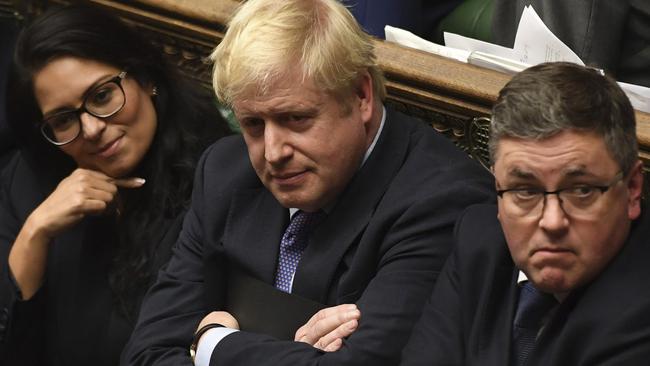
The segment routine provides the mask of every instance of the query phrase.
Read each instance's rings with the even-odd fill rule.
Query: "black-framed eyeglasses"
[[[85,94],[81,107],[75,110],[69,110],[57,113],[44,119],[41,125],[41,132],[46,139],[51,143],[58,146],[67,144],[75,140],[81,133],[82,129],[80,117],[82,113],[87,113],[95,117],[102,118],[107,118],[112,116],[119,112],[124,106],[126,102],[126,97],[121,83],[126,76],[126,71],[122,71],[116,76],[102,83],[91,89]]]
[[[597,185],[583,184],[567,187],[553,191],[546,191],[542,189],[534,188],[516,188],[501,190],[497,190],[497,195],[503,200],[505,213],[511,216],[518,217],[541,217],[548,195],[557,195],[561,207],[566,214],[573,217],[591,217],[595,212],[599,212],[600,207],[599,202],[602,202],[601,197],[612,187],[617,183],[624,178],[623,172],[618,172],[615,176],[608,184],[602,185]]]

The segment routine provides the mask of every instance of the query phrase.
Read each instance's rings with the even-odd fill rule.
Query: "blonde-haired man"
[[[400,352],[445,259],[451,249],[453,224],[459,213],[470,203],[492,200],[490,175],[444,138],[422,123],[383,107],[384,89],[382,76],[376,64],[372,43],[344,6],[334,0],[252,0],[245,3],[231,21],[226,37],[214,52],[214,88],[219,99],[232,107],[241,125],[242,135],[222,140],[207,151],[197,171],[195,194],[173,257],[144,302],[139,323],[124,356],[124,363],[135,365],[192,364],[187,351],[194,334],[192,347],[197,365],[397,365]],[[318,303],[313,312],[305,312],[304,302]],[[252,280],[255,290],[245,291]]]

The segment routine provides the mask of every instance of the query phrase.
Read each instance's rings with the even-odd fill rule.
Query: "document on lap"
[[[408,31],[389,26],[385,28],[386,40],[408,47],[421,50],[463,62],[509,74],[517,73],[531,66],[546,62],[568,61],[581,65],[585,65],[579,56],[550,31],[531,5],[525,7],[518,27],[513,48],[506,47],[448,32],[444,32],[445,46],[439,45],[421,38]],[[650,88],[626,83],[619,82],[620,86],[626,93],[635,109],[643,112],[650,113]]]
[[[242,269],[229,264],[227,275],[228,282],[225,309],[237,319],[242,330],[252,332],[266,334],[282,340],[293,340],[296,330],[310,319],[313,314],[327,306],[297,295],[283,292],[273,286],[253,277]]]

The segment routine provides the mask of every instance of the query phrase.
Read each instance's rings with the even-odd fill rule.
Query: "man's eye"
[[[521,189],[517,190],[511,192],[516,199],[521,200],[531,200],[539,197],[540,192],[538,190],[528,189]]]
[[[264,120],[260,118],[244,118],[239,120],[242,130],[251,135],[257,135],[263,130],[264,126]]]
[[[241,124],[246,127],[252,127],[259,126],[263,124],[263,120],[262,119],[252,118],[246,118],[242,120],[241,119]]]
[[[567,194],[573,197],[580,198],[587,198],[591,196],[595,193],[596,190],[597,189],[591,186],[576,186],[565,190],[565,194]]]
[[[288,115],[288,120],[292,122],[301,122],[307,119],[305,118],[307,117],[300,115],[290,115],[289,117]]]

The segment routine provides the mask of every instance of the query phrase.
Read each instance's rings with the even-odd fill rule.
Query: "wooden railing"
[[[397,45],[376,39],[375,44],[379,63],[387,79],[388,103],[407,113],[418,117],[453,140],[463,149],[484,164],[488,165],[487,150],[490,110],[501,88],[510,79],[507,75]],[[182,71],[188,77],[197,79],[209,87],[211,66],[206,61],[206,57],[223,36],[227,22],[239,4],[236,0],[85,0],[115,13],[147,34]],[[50,4],[70,3],[65,0],[0,0],[0,12],[7,12],[5,4],[12,3],[17,14],[30,18]],[[640,147],[640,157],[644,162],[646,171],[650,171],[650,114],[637,112],[637,134]]]

